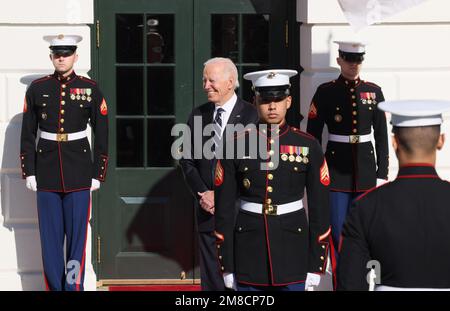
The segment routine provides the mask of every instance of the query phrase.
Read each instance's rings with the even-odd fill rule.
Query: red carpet
[[[199,291],[201,290],[200,285],[143,285],[141,286],[110,286],[108,287],[109,291]]]

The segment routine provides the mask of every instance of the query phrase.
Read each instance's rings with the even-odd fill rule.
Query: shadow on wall
[[[22,113],[14,116],[9,122],[6,129],[3,149],[1,181],[1,210],[4,221],[3,226],[14,233],[17,264],[17,272],[21,282],[22,290],[44,290],[45,286],[42,271],[42,262],[35,193],[29,190],[25,186],[25,182],[21,177],[21,171],[19,158],[20,150],[20,138],[22,119]],[[32,81],[43,76],[44,74],[37,75],[28,75],[21,78],[20,82],[28,87]],[[17,285],[12,283],[11,290],[17,289]],[[13,271],[16,267],[12,267],[7,267]]]
[[[42,275],[42,265],[38,224],[37,218],[36,199],[35,193],[25,188],[25,181],[21,178],[21,172],[19,158],[21,124],[22,120],[22,114],[18,114],[12,118],[7,127],[5,135],[5,140],[3,148],[3,155],[1,181],[1,198],[2,214],[4,218],[4,226],[14,233],[16,254],[17,258],[17,272],[20,277],[23,290],[41,290],[45,289],[44,281]]]
[[[197,244],[194,221],[193,198],[186,186],[179,166],[167,174],[153,185],[151,189],[147,194],[145,202],[139,206],[126,231],[126,239],[127,247],[136,251],[157,254],[157,256],[151,258],[146,267],[146,278],[169,279],[180,279],[182,271],[187,279],[199,278],[198,265]],[[132,274],[132,271],[123,273]]]

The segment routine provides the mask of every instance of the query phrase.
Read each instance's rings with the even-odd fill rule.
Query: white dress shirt
[[[237,95],[234,93],[233,95],[224,105],[220,106],[216,104],[213,116],[214,121],[217,114],[217,110],[220,108],[224,109],[224,111],[221,116],[222,121],[221,136],[222,136],[224,130],[226,125],[227,124],[232,111],[237,101]]]

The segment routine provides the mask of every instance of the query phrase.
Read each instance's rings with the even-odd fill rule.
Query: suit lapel
[[[227,123],[227,125],[232,124],[236,124],[241,123],[240,121],[242,117],[241,114],[240,114],[243,108],[243,104],[238,97],[235,105],[236,106],[234,106]]]

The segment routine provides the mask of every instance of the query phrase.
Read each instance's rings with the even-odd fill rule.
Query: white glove
[[[312,287],[314,286],[318,286],[320,282],[321,276],[317,274],[313,273],[307,273],[307,275],[305,283],[305,290],[308,291],[312,291],[313,289]]]
[[[37,190],[37,184],[36,177],[34,176],[29,176],[27,177],[26,178],[26,186],[28,189],[36,192]]]
[[[237,285],[236,281],[234,277],[234,273],[224,273],[223,276],[225,287],[230,289],[237,290]]]
[[[377,178],[376,181],[376,186],[378,187],[388,182],[388,180],[382,179]]]
[[[100,187],[100,181],[96,179],[92,179],[92,181],[90,191],[94,191],[99,189]]]

